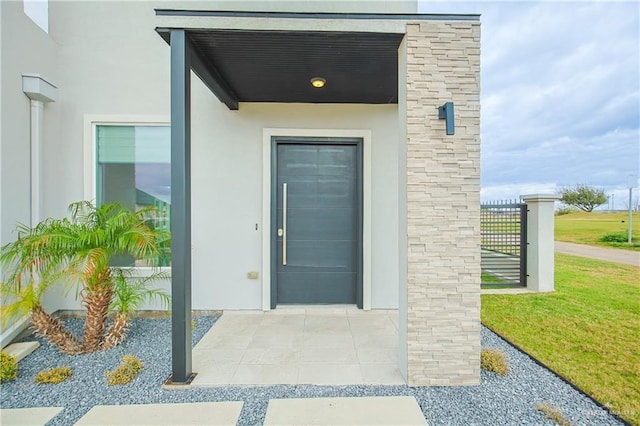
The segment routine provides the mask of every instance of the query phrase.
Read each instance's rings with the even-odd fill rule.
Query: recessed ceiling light
[[[321,88],[325,86],[326,82],[327,81],[323,78],[319,77],[315,77],[310,80],[313,87],[316,88]]]

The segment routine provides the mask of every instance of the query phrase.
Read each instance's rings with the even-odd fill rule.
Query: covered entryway
[[[357,304],[362,306],[362,140],[341,138],[295,138],[279,137],[273,139],[272,178],[272,216],[275,220],[271,234],[273,239],[272,246],[271,309],[280,304]]]
[[[355,135],[364,139],[364,171],[363,309],[371,309],[371,294],[378,294],[377,307],[383,307],[386,295],[399,310],[398,333],[398,367],[409,385],[476,385],[480,378],[480,334],[479,117],[480,28],[477,15],[455,15],[245,12],[157,10],[158,32],[171,46],[172,257],[173,383],[187,383],[192,379],[190,322],[191,316],[191,234],[191,70],[229,109],[224,111],[208,101],[199,103],[205,114],[215,113],[217,128],[227,128],[227,135],[217,134],[215,128],[199,138],[199,145],[223,143],[237,154],[263,134],[263,160],[270,155],[271,139],[265,144],[264,135],[308,134],[309,130],[324,131],[326,136]],[[262,185],[262,213],[241,224],[261,233],[262,272],[261,307],[265,310],[279,302],[278,291],[284,294],[282,301],[352,299],[352,284],[315,286],[332,251],[326,248],[305,272],[310,285],[295,288],[294,280],[277,289],[272,300],[273,273],[286,283],[286,274],[296,272],[270,267],[285,242],[270,234],[285,228],[271,208],[284,201],[284,180],[272,180],[273,163],[263,161],[262,182],[254,176],[253,189]],[[363,104],[385,105],[394,118],[388,122],[391,135],[376,127],[380,124],[368,108],[355,108]],[[218,295],[229,292],[258,295],[256,286],[242,285],[221,288]],[[391,197],[377,200],[371,215],[365,213],[378,188],[393,188]],[[331,108],[341,109],[341,103],[355,107],[333,127],[326,119],[337,115]],[[373,263],[398,292],[389,294],[381,280],[372,283]],[[375,260],[366,251],[390,235],[386,244],[393,252],[377,252]],[[293,108],[315,104],[335,104],[312,109],[315,114],[301,118]],[[311,257],[300,245],[304,235],[298,239],[300,255],[296,260],[288,249],[288,260],[303,263]],[[385,146],[385,140],[394,143],[393,154],[366,160]],[[308,224],[300,214],[299,232],[309,226],[322,229],[321,223]],[[349,261],[340,274],[353,274],[353,262]],[[323,294],[310,295],[312,288],[323,288]],[[327,84],[323,87],[315,86],[318,77]],[[247,181],[240,171],[236,176],[243,184]],[[369,121],[355,124],[364,113]],[[340,223],[353,232],[349,220]],[[255,301],[252,306],[237,309],[260,309]],[[367,171],[375,170],[372,178],[367,181]],[[261,128],[244,128],[260,122]],[[211,241],[223,247],[228,241]],[[249,155],[259,155],[255,145]],[[398,266],[383,270],[385,263]],[[243,275],[240,266],[232,273]],[[255,109],[263,110],[259,121]],[[345,193],[354,193],[352,185]],[[215,152],[225,158],[226,152]]]

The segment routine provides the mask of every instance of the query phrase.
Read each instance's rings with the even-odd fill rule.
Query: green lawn
[[[633,215],[632,224],[632,230],[633,244],[631,247],[626,243],[605,243],[597,241],[606,234],[615,233],[620,233],[626,236],[628,228],[628,213],[605,213],[593,212],[589,213],[581,212],[569,213],[571,214],[560,215],[555,217],[555,240],[560,241],[623,248],[640,251],[640,216],[636,211]]]
[[[481,275],[481,280],[482,284],[499,284],[503,282],[504,281],[492,274],[487,273],[483,271]]]
[[[482,295],[482,322],[535,357],[593,397],[633,424],[640,426],[640,268],[615,264],[560,254],[556,254],[556,292],[552,294],[500,295]]]

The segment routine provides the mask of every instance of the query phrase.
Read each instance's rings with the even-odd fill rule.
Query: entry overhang
[[[397,104],[397,50],[404,34],[347,32],[202,30],[186,30],[193,53],[192,69],[218,98],[232,110],[238,109],[238,102],[326,103]],[[313,88],[310,80],[316,76],[327,80],[323,88]],[[158,30],[163,38],[170,44],[170,31]]]
[[[240,102],[393,104],[398,103],[398,48],[404,36],[407,22],[426,21],[478,21],[479,15],[336,13],[300,13],[175,10],[157,9],[156,14],[161,26],[155,29],[170,45],[171,29],[184,29],[192,52],[192,70],[229,109],[237,110]],[[315,88],[310,84],[313,77],[320,77],[327,81],[323,88]]]

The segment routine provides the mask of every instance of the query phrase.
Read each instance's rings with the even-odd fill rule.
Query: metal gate
[[[527,243],[526,238],[527,216],[527,207],[525,203],[511,202],[494,202],[481,205],[481,251],[482,287],[503,287],[526,286],[526,255]]]

